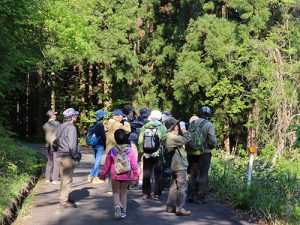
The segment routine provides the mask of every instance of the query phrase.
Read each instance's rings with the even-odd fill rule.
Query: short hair
[[[121,129],[117,129],[114,133],[114,137],[117,144],[119,145],[126,144],[128,141],[128,136],[125,130]]]

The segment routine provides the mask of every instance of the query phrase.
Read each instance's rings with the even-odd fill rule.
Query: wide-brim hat
[[[102,110],[97,110],[95,114],[96,118],[96,120],[100,120],[101,119],[108,114],[107,112],[101,109]]]
[[[174,127],[178,124],[179,124],[180,120],[176,120],[174,117],[170,117],[165,121],[165,125],[167,129],[167,131],[172,131]]]
[[[135,110],[132,105],[125,105],[123,108],[124,113],[127,114],[130,112],[135,112]]]

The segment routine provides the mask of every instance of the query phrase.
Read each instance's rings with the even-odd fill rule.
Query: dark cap
[[[48,110],[46,114],[49,118],[50,117],[57,114],[58,113],[52,110]]]
[[[151,111],[151,110],[146,108],[142,108],[141,110],[140,108],[140,116],[144,118],[148,117],[150,115]]]

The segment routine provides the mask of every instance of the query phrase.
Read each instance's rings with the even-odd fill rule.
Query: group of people
[[[95,145],[93,143],[94,163],[88,176],[88,182],[95,183],[107,182],[110,193],[112,190],[115,218],[126,218],[127,189],[138,189],[140,175],[142,179],[142,200],[153,199],[159,201],[166,184],[164,181],[170,178],[171,182],[168,195],[166,211],[181,216],[190,216],[192,211],[184,210],[185,201],[198,203],[205,202],[208,188],[208,174],[211,158],[211,149],[217,145],[214,126],[209,120],[211,113],[210,108],[206,106],[202,107],[197,114],[191,117],[188,123],[175,119],[170,112],[165,112],[143,108],[138,112],[130,105],[126,105],[121,109],[116,109],[112,112],[112,116],[107,112],[101,109],[95,112],[96,121],[88,131],[97,137]],[[70,185],[76,161],[80,161],[81,157],[78,146],[75,123],[79,113],[72,108],[63,111],[64,121],[61,125],[56,120],[56,111],[48,111],[49,120],[44,126],[47,145],[48,159],[46,170],[46,182],[61,183],[60,205],[65,208],[76,207],[76,203],[69,198]],[[153,196],[151,180],[154,176],[154,185]],[[186,179],[189,172],[189,180]]]

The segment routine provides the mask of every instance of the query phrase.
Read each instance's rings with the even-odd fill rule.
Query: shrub
[[[236,207],[248,210],[256,217],[264,220],[271,221],[281,220],[285,223],[297,224],[299,223],[300,175],[300,160],[297,152],[290,153],[284,157],[279,158],[275,165],[271,165],[271,157],[273,150],[271,146],[267,146],[267,151],[257,157],[254,163],[252,174],[252,181],[250,186],[247,185],[248,157],[236,157],[228,155],[224,152],[219,152],[215,154],[212,161],[210,173],[210,185],[212,189],[220,199],[231,201]]]

